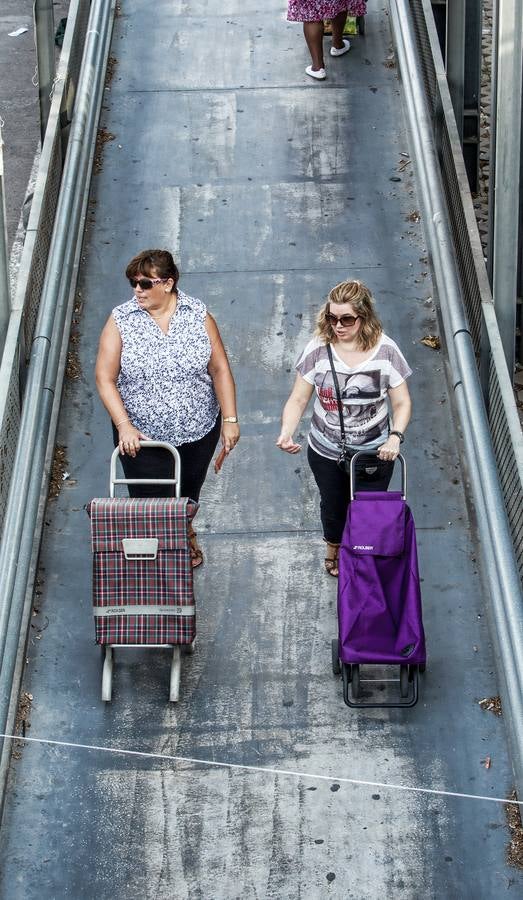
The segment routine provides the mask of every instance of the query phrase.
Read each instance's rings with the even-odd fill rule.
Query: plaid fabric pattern
[[[193,577],[188,540],[188,526],[199,506],[187,498],[105,498],[92,500],[88,508],[91,521],[93,560],[93,596],[96,642],[102,644],[191,644],[196,632],[194,615],[132,615],[96,616],[96,607],[121,606],[189,606],[194,604]],[[158,550],[156,559],[125,559],[122,543],[123,538],[157,538]]]

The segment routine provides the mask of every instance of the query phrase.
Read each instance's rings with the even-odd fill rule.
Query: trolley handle
[[[377,450],[362,450],[357,452],[351,457],[350,466],[350,500],[354,501],[355,466],[355,460],[360,456],[375,456],[379,459],[377,452]],[[401,485],[402,499],[406,501],[407,481],[406,462],[403,455],[399,453],[396,459],[400,461],[401,467],[401,473],[402,483]]]
[[[115,447],[110,459],[110,483],[109,487],[110,497],[114,499],[115,493],[115,485],[122,484],[138,484],[175,485],[175,497],[180,498],[181,478],[181,461],[179,452],[172,444],[163,441],[147,440],[140,440],[140,447],[158,447],[163,448],[172,454],[174,461],[174,477],[170,479],[120,479],[116,478],[116,462],[119,455],[119,448]]]

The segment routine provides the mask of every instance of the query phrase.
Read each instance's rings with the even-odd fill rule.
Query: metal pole
[[[471,191],[478,192],[480,127],[481,77],[482,30],[482,5],[481,0],[466,0],[464,91],[463,126],[463,139],[462,144],[465,163]]]
[[[0,121],[0,357],[3,352],[11,308],[10,300],[9,261],[7,229],[5,207],[4,184],[3,155],[3,144],[1,126],[1,118]]]
[[[521,129],[523,51],[523,8],[520,0],[499,0],[497,21],[496,110],[495,128],[496,132],[495,181],[492,256],[492,292],[507,365],[512,380],[514,372],[518,254],[518,227],[519,217]]]
[[[466,10],[465,0],[453,0],[447,7],[445,65],[451,98],[457,125],[460,142],[463,142],[464,87],[465,69],[465,32]]]
[[[496,131],[497,111],[497,75],[498,47],[498,23],[499,15],[498,10],[499,0],[492,0],[492,29],[491,40],[492,44],[491,59],[491,71],[490,130],[489,153],[490,162],[489,166],[490,170],[488,189],[488,224],[487,247],[487,271],[491,289],[493,284],[493,246],[494,224],[495,192]]]
[[[523,594],[514,552],[476,366],[475,354],[462,303],[460,285],[435,146],[421,78],[408,0],[390,0],[391,20],[403,87],[417,175],[420,185],[424,227],[435,270],[435,279],[442,299],[441,310],[452,369],[455,395],[460,412],[475,504],[478,514],[478,530],[484,554],[484,570],[497,639],[497,648],[503,680],[503,702],[508,712],[507,719],[517,790],[523,793]]]
[[[34,16],[35,38],[37,57],[40,115],[41,141],[43,142],[51,105],[51,94],[55,71],[54,24],[53,4],[51,0],[34,0],[33,12]]]
[[[471,191],[477,191],[479,156],[480,99],[481,27],[481,15],[480,0],[453,0],[447,6],[446,41],[446,50],[445,65],[456,122]]]

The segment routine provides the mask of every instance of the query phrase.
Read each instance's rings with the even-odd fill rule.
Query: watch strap
[[[389,432],[389,436],[394,435],[395,435],[399,438],[400,442],[400,444],[404,442],[404,435],[401,431],[397,430],[392,430]]]

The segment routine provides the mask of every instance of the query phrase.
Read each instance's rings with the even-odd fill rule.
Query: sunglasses
[[[130,285],[134,290],[138,285],[141,290],[150,290],[153,286],[168,280],[167,278],[157,278],[153,279],[149,278],[129,278]]]
[[[361,316],[345,315],[338,317],[329,312],[325,314],[326,321],[334,328],[339,323],[343,327],[352,327]]]

